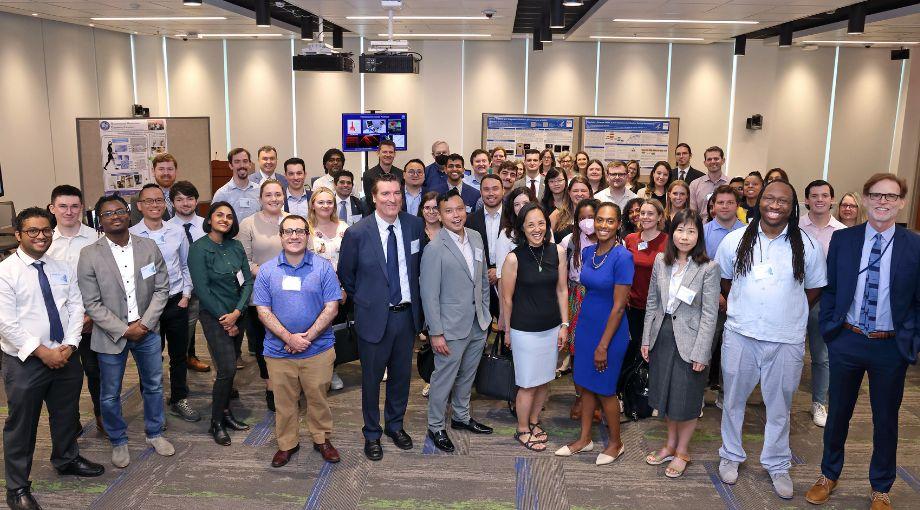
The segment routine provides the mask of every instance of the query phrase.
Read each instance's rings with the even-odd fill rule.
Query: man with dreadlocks
[[[741,439],[747,399],[759,382],[767,415],[763,450],[760,457],[761,464],[769,472],[775,492],[783,499],[793,498],[793,482],[789,475],[791,452],[789,444],[790,412],[793,395],[799,384],[803,365],[805,332],[810,308],[819,298],[826,281],[826,263],[821,245],[799,228],[799,208],[795,190],[788,182],[777,180],[763,188],[756,204],[759,220],[728,234],[718,248],[716,257],[722,272],[722,292],[728,301],[721,356],[724,396],[722,420],[719,474],[724,483],[733,484],[737,481],[739,464],[746,459]]]

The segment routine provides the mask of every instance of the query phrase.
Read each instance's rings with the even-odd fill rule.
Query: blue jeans
[[[829,363],[828,350],[820,330],[819,321],[820,303],[816,303],[811,309],[808,317],[807,330],[807,336],[811,359],[811,382],[812,402],[827,406],[829,378]]]
[[[136,342],[128,341],[124,350],[118,354],[98,353],[101,381],[100,396],[103,424],[113,446],[128,444],[127,425],[122,415],[121,398],[122,383],[129,351],[133,354],[141,383],[146,437],[151,438],[161,436],[164,419],[164,408],[162,382],[162,351],[160,335],[151,331],[147,336]]]

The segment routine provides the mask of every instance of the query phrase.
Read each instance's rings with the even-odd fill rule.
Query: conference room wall
[[[600,77],[598,85],[598,115],[614,115],[652,117],[665,115],[666,104],[668,56],[668,44],[637,43],[631,44],[600,43]],[[569,78],[593,82],[595,74],[593,67],[582,74]]]
[[[555,41],[551,43],[544,43],[542,52],[530,52],[528,80],[529,84],[527,113],[557,115],[590,115],[594,113],[594,106],[596,55],[596,44],[585,42],[575,42]],[[507,84],[506,86],[521,86],[521,84]],[[575,79],[580,76],[586,79]]]
[[[218,40],[194,41],[186,42],[169,38],[166,42],[169,82],[169,95],[170,115],[176,117],[205,115],[210,117],[211,159],[226,159],[226,116],[223,71],[223,42]]]
[[[151,117],[167,116],[171,113],[167,101],[166,73],[164,64],[163,41],[162,37],[146,36],[134,36],[134,57],[136,76],[137,103],[149,108]],[[222,86],[219,92],[222,93]]]

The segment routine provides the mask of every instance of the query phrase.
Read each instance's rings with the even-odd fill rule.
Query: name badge
[[[239,207],[244,208],[248,208],[252,207],[252,199],[246,198],[240,198],[239,201]]]
[[[759,281],[774,275],[773,267],[768,263],[764,263],[752,266],[752,272],[754,279]]]
[[[470,206],[466,206],[465,208],[467,213],[471,213],[472,212],[472,208]]]
[[[483,250],[479,248],[475,248],[474,255],[474,260],[480,262],[483,260]]]
[[[639,243],[638,244],[638,250],[640,250],[640,251],[648,249],[648,242],[642,241]]]
[[[141,276],[144,280],[154,275],[156,271],[154,263],[150,263],[150,264],[143,266],[140,271]]]
[[[236,273],[236,275],[237,281],[240,286],[244,285],[245,279],[245,278],[241,270]]]
[[[155,234],[151,235],[150,239],[154,240],[157,245],[165,245],[166,241],[165,234],[161,233],[159,234]]]
[[[54,285],[64,285],[68,284],[67,274],[57,273],[49,273],[49,279],[50,283]]]
[[[691,305],[697,293],[697,292],[690,289],[685,286],[680,286],[676,295],[677,299],[689,305]]]
[[[296,276],[284,276],[282,280],[282,290],[289,291],[301,291],[301,278]]]
[[[418,240],[412,240],[410,244],[410,251],[412,255],[416,254],[419,252],[420,248],[420,241]]]

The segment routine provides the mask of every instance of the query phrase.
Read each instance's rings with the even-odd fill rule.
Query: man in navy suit
[[[920,236],[895,224],[897,215],[904,208],[908,185],[904,179],[888,172],[872,175],[863,188],[864,204],[869,223],[833,232],[828,255],[828,282],[821,299],[820,324],[829,353],[830,373],[828,417],[824,433],[824,450],[821,468],[822,474],[805,497],[810,503],[819,504],[826,502],[837,483],[844,464],[844,448],[851,418],[859,393],[864,373],[868,373],[873,429],[873,451],[870,463],[871,510],[891,509],[888,493],[896,477],[896,453],[898,438],[898,415],[903,396],[907,365],[916,363],[920,342]]]
[[[465,162],[463,156],[459,154],[453,153],[448,156],[445,166],[447,177],[446,182],[439,183],[433,186],[426,187],[424,191],[435,191],[439,193],[445,193],[452,189],[457,189],[466,207],[467,213],[471,213],[475,210],[480,198],[480,192],[474,187],[464,182],[464,168]]]
[[[402,211],[402,191],[399,177],[392,174],[381,174],[371,187],[376,211],[361,220],[347,230],[342,241],[338,270],[338,275],[345,291],[354,303],[355,325],[359,343],[359,351],[362,368],[362,408],[364,420],[365,454],[372,461],[381,460],[383,455],[380,437],[383,432],[402,450],[412,449],[412,440],[403,429],[403,420],[408,400],[414,340],[422,326],[422,313],[419,289],[419,274],[421,254],[421,240],[424,230],[423,220]],[[385,429],[381,429],[379,421],[379,390],[385,369],[388,373],[384,414]]]

